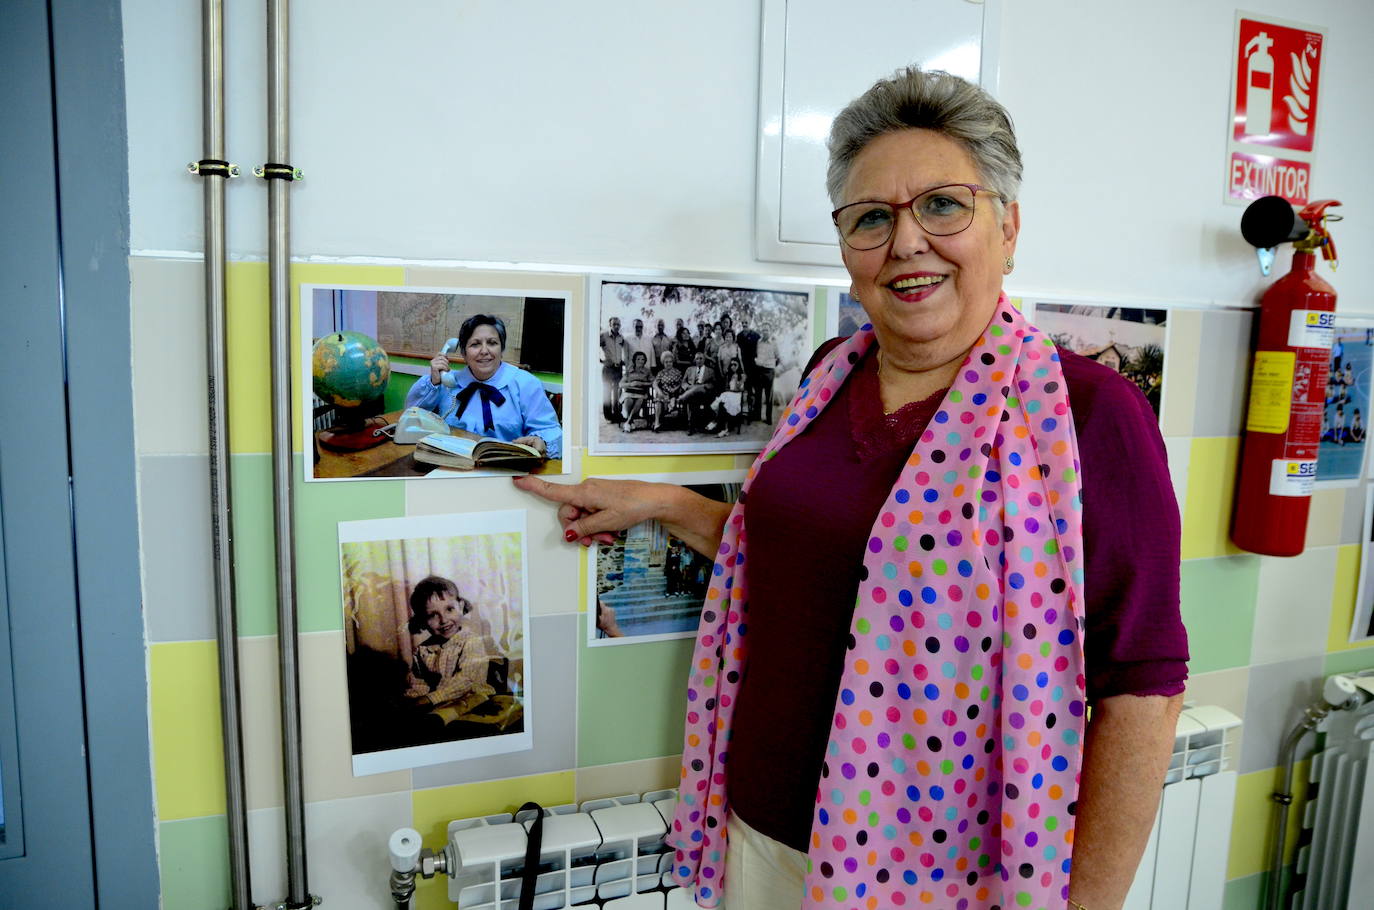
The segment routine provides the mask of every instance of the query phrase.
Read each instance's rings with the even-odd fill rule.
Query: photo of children
[[[340,556],[353,773],[363,775],[531,748],[530,687],[523,510],[339,523]]]
[[[303,285],[302,324],[312,328],[302,343],[303,385],[309,437],[315,439],[313,465],[306,479],[474,476],[516,472],[563,473],[565,374],[571,351],[566,297],[543,291],[354,287]],[[433,450],[416,442],[432,433],[472,441],[488,439],[531,447],[526,460],[505,469],[479,463],[477,469],[460,470],[451,459],[427,457]]]
[[[1059,347],[1084,356],[1112,369],[1137,385],[1158,418],[1160,414],[1165,374],[1167,343],[1167,309],[1113,306],[1109,304],[1064,304],[1036,302],[1030,316],[1031,322],[1049,336]]]
[[[1324,398],[1316,482],[1325,486],[1350,486],[1357,482],[1363,473],[1371,389],[1371,354],[1374,350],[1374,327],[1339,322],[1335,325],[1330,358],[1330,367]]]
[[[690,549],[656,521],[649,520],[619,533],[614,544],[588,548],[589,603],[595,604],[595,620],[588,623],[589,645],[598,646],[691,637],[695,635],[714,562]],[[700,472],[674,475],[637,475],[628,479],[675,482],[716,501],[733,502],[738,498],[744,476],[744,471]]]
[[[588,356],[601,381],[590,381],[589,448],[590,454],[652,454],[760,451],[772,434],[775,417],[795,393],[811,351],[811,290],[595,279],[591,296],[597,303],[596,330],[589,339]]]

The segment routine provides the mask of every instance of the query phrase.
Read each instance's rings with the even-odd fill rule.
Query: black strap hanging
[[[527,810],[534,810],[536,814],[530,825],[527,836],[527,845],[521,879],[521,887],[518,906],[519,910],[533,910],[542,841],[544,810],[540,805],[534,802],[526,802],[517,811],[517,815]]]

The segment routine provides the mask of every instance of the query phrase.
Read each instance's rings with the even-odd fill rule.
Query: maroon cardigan
[[[748,540],[749,639],[753,643],[732,726],[729,798],[732,810],[756,830],[797,849],[806,851],[824,750],[828,740],[866,541],[874,522],[916,440],[938,408],[944,392],[883,415],[875,356],[869,355],[827,409],[759,472],[744,507]],[[1092,360],[1060,350],[1083,468],[1087,691],[1091,700],[1119,694],[1176,694],[1183,691],[1189,651],[1179,611],[1180,522],[1162,440],[1151,408],[1134,384]],[[836,343],[834,339],[813,355],[812,364]]]

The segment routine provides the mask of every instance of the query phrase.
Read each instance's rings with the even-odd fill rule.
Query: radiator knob
[[[396,830],[389,839],[389,846],[391,863],[393,870],[404,873],[413,871],[416,867],[417,859],[422,848],[422,840],[419,832],[411,828],[402,828]]]

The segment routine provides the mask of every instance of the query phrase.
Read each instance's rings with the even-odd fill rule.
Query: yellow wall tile
[[[447,824],[453,820],[514,811],[526,801],[535,801],[547,807],[571,803],[575,798],[575,773],[571,771],[555,773],[421,790],[412,792],[415,829],[420,832],[424,845],[438,850],[446,841]],[[441,876],[429,881],[418,880],[414,899],[416,910],[452,910],[453,905],[447,898],[447,878]]]
[[[1188,481],[1182,533],[1182,559],[1190,559],[1243,553],[1229,541],[1229,532],[1240,442],[1237,437],[1199,437],[1192,440],[1188,472]]]
[[[1270,837],[1276,806],[1269,797],[1281,783],[1281,769],[1273,768],[1238,776],[1228,867],[1227,879],[1237,879],[1266,871],[1269,865]],[[1310,761],[1301,761],[1295,768],[1293,789],[1294,801],[1289,813],[1285,846],[1284,865],[1291,863],[1295,854],[1302,806],[1306,798]]]
[[[225,813],[224,771],[216,644],[212,640],[151,644],[149,660],[151,725],[158,819],[164,821]]]
[[[661,474],[698,471],[726,471],[737,469],[736,455],[665,455],[661,456],[589,456],[582,459],[583,477],[598,476]],[[754,460],[752,454],[748,462]]]
[[[232,453],[258,453],[271,451],[270,293],[267,264],[262,262],[230,262],[226,272],[226,336],[228,348],[230,444]],[[291,290],[289,305],[291,315],[292,405],[294,409],[300,397],[297,353],[299,342],[299,292],[301,283],[351,285],[403,285],[405,270],[399,267],[353,266],[325,264],[293,263],[290,270]],[[293,419],[293,451],[302,451],[299,421]]]
[[[446,836],[447,824],[452,820],[513,811],[526,801],[535,801],[546,807],[574,802],[575,795],[575,772],[569,771],[413,791],[414,825],[428,845],[432,842],[442,844]]]

